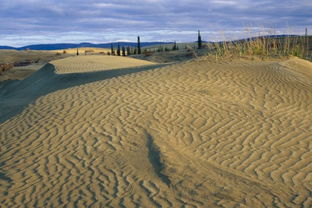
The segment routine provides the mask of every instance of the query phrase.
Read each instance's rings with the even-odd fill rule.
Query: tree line
[[[141,44],[140,40],[140,36],[138,36],[137,39],[137,46],[134,48],[133,48],[129,46],[125,47],[126,46],[120,46],[119,42],[117,45],[117,48],[115,49],[113,44],[111,44],[111,48],[110,52],[106,53],[109,55],[126,56],[140,54],[142,54]],[[160,46],[157,50],[157,52],[170,51],[172,50],[173,51],[179,50],[179,46],[177,44],[175,40],[171,49],[167,47]],[[201,49],[202,47],[202,41],[200,32],[198,29],[198,36],[197,45],[198,49]],[[78,47],[77,50],[76,55],[78,56],[79,54]],[[147,53],[148,52],[146,48],[143,53]]]
[[[120,46],[120,45],[118,42],[116,50],[113,45],[112,43],[111,45],[111,50],[112,51],[108,52],[108,56],[109,55],[126,56],[140,54],[142,54],[140,38],[140,36],[138,36],[137,39],[137,47],[133,48],[129,46],[125,47],[126,46]]]
[[[236,49],[236,53],[242,54],[246,53],[253,54],[262,54],[260,53],[269,54],[273,53],[282,54],[289,54],[301,57],[310,57],[310,47],[309,38],[307,28],[306,28],[304,36],[275,36],[265,36],[253,37],[235,41],[229,41],[217,42],[207,45],[203,43],[200,31],[199,29],[196,44],[192,46],[185,44],[185,50],[189,51],[193,51],[196,49],[200,49],[208,47],[208,50],[213,53],[220,54],[225,54]],[[111,44],[111,50],[106,54],[109,55],[125,56],[141,54],[150,55],[155,52],[163,52],[180,50],[179,45],[174,41],[172,45],[161,45],[157,48],[149,49],[145,49],[142,51],[140,39],[138,35],[136,47],[123,46],[118,43],[117,47],[115,49],[113,44]],[[78,48],[77,50],[77,55],[79,55]]]

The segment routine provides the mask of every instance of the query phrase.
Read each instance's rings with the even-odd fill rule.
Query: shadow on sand
[[[138,72],[150,70],[158,68],[165,66],[165,64],[154,65],[139,67],[121,69],[113,70],[109,70],[97,72],[83,73],[61,74],[56,74],[54,65],[50,64],[46,64],[45,66],[26,79],[19,81],[18,80],[12,81],[8,81],[0,83],[0,123],[2,123],[14,116],[22,112],[25,107],[33,102],[39,97],[55,91],[75,86],[89,83],[115,77]]]

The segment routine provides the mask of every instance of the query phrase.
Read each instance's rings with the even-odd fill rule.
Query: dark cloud
[[[0,45],[21,45],[34,43],[61,42],[79,42],[83,41],[98,42],[104,42],[120,40],[135,40],[135,35],[141,34],[145,40],[186,41],[192,41],[196,35],[196,31],[199,27],[207,40],[228,39],[241,38],[244,34],[247,27],[256,33],[273,31],[267,28],[274,28],[275,33],[302,33],[305,27],[312,27],[312,2],[308,0],[261,0],[256,2],[249,0],[199,0],[195,1],[187,0],[130,0],[123,2],[115,0],[65,0],[61,1],[57,0],[2,0],[0,8]]]

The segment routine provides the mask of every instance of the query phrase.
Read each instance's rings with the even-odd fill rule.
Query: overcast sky
[[[312,32],[312,0],[199,0],[195,1],[191,0],[102,0],[0,0],[0,45],[20,46],[41,43],[73,43],[86,42],[101,43],[115,41],[136,41],[136,36],[140,34],[142,41],[166,41],[189,42],[196,40],[196,31],[200,28],[204,40],[211,41],[227,39],[236,39],[250,35],[267,34],[283,34],[287,33],[298,34],[303,34],[306,26]]]

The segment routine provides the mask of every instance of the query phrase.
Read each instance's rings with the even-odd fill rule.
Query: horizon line
[[[42,43],[37,43],[24,45],[20,46],[4,45],[0,45],[2,47],[10,47],[18,49],[21,48],[28,46],[41,45],[48,45],[67,44],[92,44],[97,45],[106,44],[125,43],[137,43],[136,41],[132,41],[123,40],[119,41],[101,42],[68,42]],[[278,35],[259,35],[251,36],[243,38],[240,38],[228,40],[220,40],[216,41],[210,40],[212,41],[203,40],[201,41],[208,43],[228,42],[233,41],[246,40],[259,37],[272,37],[291,36],[305,36],[305,34],[280,34]],[[188,41],[184,42],[176,41],[168,41],[156,40],[154,41],[144,41],[140,43],[144,43],[168,43],[172,43],[174,42],[182,44],[192,43],[196,43],[197,41],[198,40],[192,41]],[[139,37],[143,37],[145,36],[141,36]],[[310,36],[312,35],[307,35]]]

